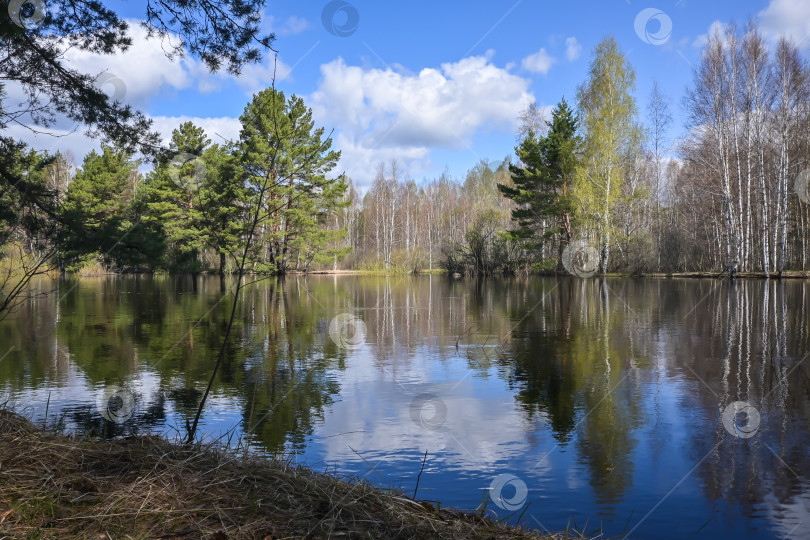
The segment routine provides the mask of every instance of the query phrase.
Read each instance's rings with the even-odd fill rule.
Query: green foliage
[[[6,107],[7,95],[0,83],[0,130],[5,130],[9,124],[27,123],[41,133],[65,119],[87,127],[87,134],[129,152],[140,151],[150,157],[159,152],[159,135],[151,130],[151,120],[122,101],[122,97],[110,98],[103,90],[99,73],[88,73],[74,68],[66,60],[69,51],[95,55],[114,55],[127,50],[132,44],[129,23],[102,2],[78,2],[55,0],[46,3],[28,2],[10,3],[0,10],[0,36],[5,52],[0,68],[0,81],[10,81],[17,91],[12,107]],[[24,267],[21,281],[6,274],[0,281],[0,289],[12,282],[15,290],[50,263],[56,233],[61,237],[61,242],[78,257],[92,253],[95,245],[108,261],[135,263],[142,258],[137,253],[154,251],[158,246],[134,245],[137,235],[115,236],[132,223],[132,214],[122,215],[123,208],[103,208],[94,189],[102,185],[102,180],[82,180],[74,192],[71,208],[62,216],[60,191],[66,186],[49,185],[30,173],[47,165],[45,156],[30,155],[21,160],[26,151],[24,146],[5,136],[0,136],[0,253],[13,234],[25,236],[26,257],[35,255]],[[274,35],[261,35],[259,26],[265,0],[245,0],[221,2],[194,0],[167,0],[147,3],[142,23],[151,37],[161,38],[168,56],[181,57],[188,53],[202,60],[212,72],[225,67],[231,74],[238,74],[243,66],[261,61],[263,50],[270,48]],[[11,296],[4,292],[0,297],[0,314],[8,307]],[[81,202],[93,202],[93,209],[80,209]],[[63,268],[63,259],[57,254],[56,265]],[[149,244],[143,236],[138,242]],[[109,238],[118,243],[108,245]]]
[[[29,281],[35,276],[49,271],[54,260],[55,238],[60,226],[58,211],[60,188],[60,181],[51,181],[61,176],[53,172],[63,170],[64,159],[58,154],[53,156],[33,151],[23,144],[6,137],[0,137],[0,320],[22,304],[32,294],[28,290]]]
[[[546,259],[538,262],[532,263],[530,267],[533,272],[538,273],[543,273],[551,271],[555,269],[558,264],[558,260],[554,259]]]
[[[234,262],[240,249],[248,220],[248,191],[245,186],[243,169],[239,165],[236,148],[230,145],[226,146],[214,145],[207,149],[203,155],[202,160],[206,167],[204,181],[200,189],[200,206],[203,219],[206,242],[207,247],[215,251],[219,257],[219,271],[222,275],[226,272],[228,257]]]
[[[52,229],[59,231],[58,242],[70,270],[99,272],[112,268],[125,269],[146,265],[150,270],[194,273],[211,268],[218,255],[220,273],[224,273],[244,247],[248,234],[251,207],[263,178],[273,178],[261,204],[261,215],[252,259],[254,271],[284,273],[294,260],[295,269],[307,270],[311,264],[335,264],[352,249],[342,244],[347,228],[338,225],[336,211],[351,202],[344,197],[348,185],[342,177],[335,179],[326,177],[339,158],[339,153],[330,150],[331,139],[323,137],[323,129],[314,129],[311,111],[294,95],[287,103],[282,94],[269,90],[258,95],[243,117],[245,123],[240,144],[212,145],[203,129],[187,122],[175,129],[168,150],[158,156],[155,168],[142,181],[138,172],[139,162],[124,148],[102,145],[101,152],[90,152],[67,189],[62,205],[58,200],[66,182],[59,171],[50,171],[55,159],[27,151],[23,145],[16,145],[0,162],[0,173],[7,168],[11,177],[22,178],[29,190],[0,189],[0,241],[6,241],[15,230],[25,229],[32,235],[51,222],[42,215],[45,210],[54,213]],[[27,208],[26,194],[31,201],[31,215],[19,210]]]
[[[133,160],[130,153],[121,149],[103,145],[100,154],[93,150],[85,158],[82,166],[68,188],[63,210],[66,226],[62,233],[61,238],[66,257],[75,261],[81,259],[88,254],[97,254],[98,261],[105,266],[119,266],[143,263],[154,244],[139,226],[139,220],[133,211],[132,204],[139,175],[137,169],[140,161]]]
[[[202,254],[207,249],[213,250],[219,258],[219,272],[225,274],[228,256],[234,257],[240,246],[246,223],[248,203],[243,174],[232,146],[211,145],[203,129],[186,122],[173,132],[170,150],[160,161],[154,172],[148,175],[139,193],[139,201],[146,223],[166,241],[166,248],[158,267],[174,272],[197,272],[204,269]]]
[[[580,116],[584,133],[584,159],[576,177],[574,195],[576,199],[578,216],[588,228],[596,232],[602,246],[602,261],[600,270],[606,273],[613,226],[612,214],[623,193],[622,189],[630,160],[638,153],[641,131],[636,121],[636,102],[633,94],[635,87],[635,72],[613,37],[602,39],[596,47],[586,83],[581,86],[578,93]]]
[[[467,174],[462,190],[467,195],[474,201],[475,210],[480,211],[493,208],[497,204],[497,200],[499,196],[497,172],[492,169],[486,160],[480,160]]]
[[[30,247],[44,248],[52,238],[57,224],[56,217],[57,207],[56,192],[47,185],[46,178],[47,168],[60,158],[34,151],[22,143],[3,137],[0,141],[0,247],[10,240],[16,235],[18,241],[24,239]],[[12,179],[17,182],[11,184]]]
[[[404,276],[418,273],[427,267],[427,255],[419,249],[410,253],[405,250],[396,250],[392,253],[390,262],[387,267],[385,262],[373,257],[368,257],[355,264],[354,268],[373,274],[388,275],[395,275]]]
[[[479,214],[471,225],[465,232],[463,243],[457,243],[446,248],[443,253],[444,257],[442,267],[450,274],[473,275],[491,275],[497,273],[510,273],[514,271],[514,259],[511,255],[510,245],[513,241],[510,235],[503,232],[500,226],[500,216],[498,211],[490,209]]]
[[[166,241],[165,252],[159,262],[160,266],[172,271],[187,272],[197,272],[201,270],[200,253],[208,244],[208,233],[211,229],[205,221],[202,192],[209,189],[206,161],[203,156],[210,143],[203,130],[190,122],[186,122],[173,131],[169,152],[160,158],[159,164],[140,187],[138,195],[138,205],[143,215],[144,224]]]

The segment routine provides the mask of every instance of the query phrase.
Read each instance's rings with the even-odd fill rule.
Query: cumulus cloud
[[[369,186],[377,172],[379,163],[389,163],[395,159],[400,169],[405,175],[417,176],[429,170],[433,165],[430,157],[431,149],[426,146],[380,146],[373,136],[366,136],[344,131],[337,134],[334,141],[333,148],[341,151],[341,159],[334,172],[337,174],[345,172],[353,181],[354,185],[362,190]]]
[[[115,77],[121,81],[116,92],[116,97],[122,97],[122,100],[137,107],[145,107],[156,94],[167,89],[178,90],[190,87],[193,83],[192,70],[193,61],[185,60],[179,62],[170,60],[166,55],[159,39],[147,39],[146,30],[140,26],[139,21],[129,21],[132,40],[132,44],[126,52],[114,55],[103,55],[77,49],[68,49],[64,56],[67,65],[82,72],[93,74],[106,73],[105,78]],[[113,91],[112,84],[100,86],[106,91]],[[176,36],[169,36],[169,40],[176,41]]]
[[[309,100],[319,125],[339,127],[340,131],[335,140],[336,146],[343,152],[340,167],[361,185],[367,185],[374,176],[376,162],[397,157],[413,175],[426,167],[432,150],[439,149],[455,150],[469,145],[474,135],[485,130],[514,131],[520,111],[534,100],[528,91],[529,81],[491,63],[489,57],[468,57],[457,62],[442,64],[439,69],[427,68],[416,74],[398,72],[391,69],[370,69],[348,65],[340,58],[321,66],[322,77],[318,87]]]
[[[53,153],[59,151],[72,153],[75,158],[79,166],[85,155],[100,148],[100,141],[84,136],[85,126],[69,125],[49,129],[47,134],[39,134],[14,123],[7,128],[7,134],[16,139],[25,141],[34,148]],[[167,145],[171,137],[171,132],[185,122],[190,121],[196,125],[203,128],[212,142],[221,144],[228,140],[234,139],[238,137],[241,126],[238,118],[224,117],[164,116],[153,117],[153,129],[161,135],[163,143]]]
[[[148,39],[146,31],[137,20],[128,20],[133,41],[132,46],[124,53],[113,55],[103,55],[75,49],[68,50],[64,57],[67,65],[85,73],[104,73],[103,77],[108,79],[115,78],[117,87],[110,83],[101,85],[103,90],[123,97],[122,101],[142,109],[147,108],[151,99],[165,91],[176,91],[194,87],[200,92],[208,93],[220,90],[227,83],[233,83],[248,95],[271,86],[274,74],[277,81],[288,79],[292,69],[280,59],[276,65],[272,57],[266,57],[261,64],[250,64],[243,67],[241,74],[237,77],[226,72],[211,73],[202,62],[188,57],[181,60],[172,60],[166,57],[165,50],[166,46],[157,38]],[[167,39],[171,42],[178,42],[177,36],[171,34]],[[301,25],[301,21],[289,24]]]
[[[810,38],[810,3],[806,0],[772,0],[767,8],[758,14],[762,29],[766,36],[774,38],[783,36],[791,38],[806,47]]]
[[[263,63],[245,66],[239,77],[224,73],[211,74],[201,61],[190,58],[174,61],[166,57],[164,47],[159,39],[149,39],[137,20],[128,20],[133,43],[126,52],[114,55],[103,55],[75,49],[68,49],[63,57],[69,67],[85,73],[100,74],[96,82],[102,90],[139,110],[147,111],[152,100],[163,93],[194,89],[204,93],[218,90],[226,83],[232,83],[249,95],[271,85],[275,68],[277,80],[288,79],[291,69],[280,60],[276,68],[273,58],[266,58]],[[69,150],[80,160],[88,151],[99,148],[99,142],[85,137],[86,126],[80,126],[64,118],[57,118],[55,125],[36,133],[19,125],[9,127],[9,134],[38,149],[50,151]],[[215,118],[163,117],[153,117],[155,129],[168,138],[172,129],[185,120],[194,120],[207,131],[214,142],[222,142],[216,132],[227,138],[238,137],[238,118]],[[7,96],[6,104],[22,102],[25,98],[20,87],[12,83],[6,86]],[[167,38],[175,43],[178,37],[171,35]]]
[[[577,41],[576,37],[570,37],[566,39],[566,58],[571,62],[576,61],[580,57],[582,50],[582,45]]]
[[[545,48],[541,48],[538,52],[527,57],[522,60],[522,67],[528,71],[535,73],[547,74],[556,60],[546,52]]]
[[[53,127],[48,129],[46,133],[36,133],[18,124],[12,124],[7,127],[5,134],[15,139],[26,143],[35,149],[52,153],[59,151],[63,153],[70,152],[75,157],[77,164],[81,164],[83,157],[93,149],[98,149],[100,145],[98,141],[84,136],[85,127],[76,125],[67,125],[63,127]]]
[[[198,90],[202,93],[211,93],[220,91],[225,83],[232,82],[248,96],[272,86],[274,75],[277,82],[291,79],[292,69],[279,58],[277,62],[272,57],[264,59],[262,64],[250,64],[242,67],[240,75],[236,77],[227,73],[210,73],[206,67],[200,63],[195,63],[191,70]]]

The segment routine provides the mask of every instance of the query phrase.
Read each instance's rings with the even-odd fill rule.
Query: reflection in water
[[[441,277],[379,278],[348,276],[293,276],[260,281],[246,289],[232,337],[200,430],[205,436],[241,438],[263,452],[290,455],[313,467],[361,475],[378,484],[412,490],[426,449],[429,455],[419,487],[420,496],[463,508],[477,508],[497,478],[511,478],[528,492],[518,497],[505,486],[488,508],[515,521],[523,511],[523,525],[560,531],[572,521],[598,523],[607,533],[653,538],[695,534],[728,537],[810,536],[810,370],[803,358],[810,350],[807,282],[595,279],[449,280]],[[108,437],[144,430],[183,436],[214,363],[232,301],[219,278],[135,276],[39,283],[43,289],[57,285],[59,293],[31,301],[0,325],[0,393],[35,419],[70,429]],[[108,422],[98,413],[97,397],[113,384],[131,388],[137,407],[125,423]],[[350,346],[329,336],[341,317],[356,317],[364,323],[365,342]]]

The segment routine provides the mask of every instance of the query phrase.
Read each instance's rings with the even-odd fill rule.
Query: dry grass
[[[100,277],[110,273],[102,264],[95,260],[87,262],[73,273],[75,277]]]
[[[39,429],[11,411],[0,410],[0,538],[151,538],[262,539],[338,537],[343,538],[544,538],[522,530],[499,525],[478,515],[434,508],[431,504],[412,500],[402,494],[383,491],[361,482],[318,473],[280,461],[269,460],[216,447],[183,447],[151,435],[104,441],[79,439]]]

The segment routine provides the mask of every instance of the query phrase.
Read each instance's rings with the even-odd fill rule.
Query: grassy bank
[[[498,524],[482,516],[438,507],[430,503],[412,500],[401,493],[384,491],[355,479],[323,474],[285,462],[265,459],[216,447],[184,447],[150,435],[103,441],[80,439],[40,429],[10,411],[0,409],[0,538],[150,538],[263,539],[340,537],[345,538],[549,538]]]

